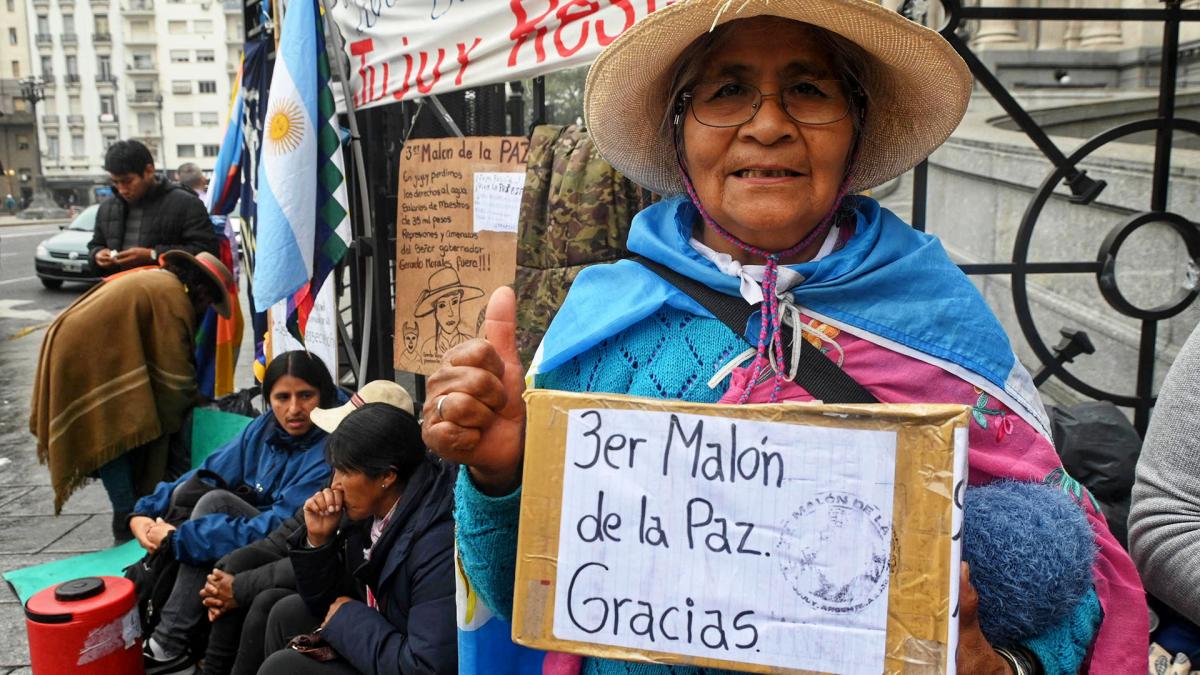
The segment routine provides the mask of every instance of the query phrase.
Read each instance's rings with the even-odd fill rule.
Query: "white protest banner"
[[[956,635],[952,610],[960,555],[952,535],[958,516],[952,496],[965,474],[967,408],[960,406],[724,406],[536,390],[527,393],[529,428],[539,432],[527,435],[513,623],[514,639],[525,645],[592,656],[763,672],[879,673],[926,665],[931,672],[952,672]]]
[[[356,108],[365,108],[432,94],[531,77],[556,70],[590,63],[602,48],[644,16],[673,3],[669,0],[512,0],[506,2],[475,0],[343,0],[334,2],[331,14],[343,33],[351,67],[351,87]]]

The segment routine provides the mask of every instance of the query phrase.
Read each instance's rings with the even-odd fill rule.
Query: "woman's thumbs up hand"
[[[423,410],[423,438],[429,448],[446,460],[467,465],[477,487],[486,494],[496,496],[511,493],[520,483],[525,422],[524,375],[516,346],[516,298],[511,288],[501,287],[492,294],[487,307],[483,324],[484,338],[468,341],[445,351],[440,368],[427,379],[427,397]]]

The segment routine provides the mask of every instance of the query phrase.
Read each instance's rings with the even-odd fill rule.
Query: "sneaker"
[[[143,662],[146,675],[193,675],[195,671],[195,664],[186,650],[173,657],[165,656],[153,648],[158,645],[151,639],[147,639],[144,644],[143,651]]]

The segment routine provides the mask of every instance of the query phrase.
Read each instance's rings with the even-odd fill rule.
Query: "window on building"
[[[57,160],[60,154],[59,149],[59,140],[57,135],[48,135],[46,138],[46,148],[45,153],[47,157],[53,160]]]
[[[101,56],[97,56],[97,74],[99,79],[104,80],[109,80],[113,79],[112,74],[111,58],[105,54]]]
[[[99,97],[101,115],[114,115],[116,112],[114,97],[110,95],[105,95]]]
[[[218,144],[204,144],[203,147],[203,153],[204,157],[214,157],[218,156],[220,147]]]
[[[199,112],[200,126],[217,126],[219,123],[219,114],[216,112]]]
[[[195,145],[189,144],[177,145],[177,156],[181,158],[194,158],[196,155]]]
[[[10,27],[8,31],[10,45],[18,45],[19,41],[18,38],[18,34],[16,28]]]
[[[86,155],[84,137],[81,135],[72,135],[72,155],[75,157],[83,157]]]
[[[20,61],[14,59],[11,63],[12,78],[16,79],[22,77],[20,69]]]
[[[216,81],[198,81],[199,89],[199,93],[205,94],[206,93],[210,94],[212,93],[216,93]]]
[[[81,115],[82,113],[81,101],[79,96],[69,96],[68,103],[69,114],[74,115]]]
[[[197,20],[193,22],[193,31],[197,33],[207,34],[213,32],[213,22],[210,20]]]
[[[175,112],[174,117],[175,125],[179,127],[189,127],[193,126],[194,120],[193,112]]]
[[[7,11],[11,13],[15,11],[15,0],[7,0],[6,4],[7,6]]]
[[[137,127],[139,135],[150,135],[156,133],[157,121],[155,113],[138,113],[137,118]]]
[[[48,18],[48,16],[38,15],[37,18],[37,29],[38,33],[43,34],[50,34],[50,28]]]
[[[191,82],[186,80],[172,80],[172,92],[176,94],[192,94],[192,89]]]
[[[174,63],[185,63],[190,62],[190,52],[186,50],[170,50],[170,60]]]
[[[196,55],[196,62],[215,62],[215,52],[212,50],[197,50]]]
[[[188,32],[187,27],[187,21],[168,21],[168,32],[171,34],[185,34]]]
[[[13,98],[11,101],[11,105],[14,112],[28,112],[29,110],[28,104],[26,100],[18,98]],[[47,103],[49,103],[51,99],[47,99]]]
[[[105,135],[103,138],[104,149],[106,150],[116,143],[118,139],[117,136],[109,135]]]
[[[139,79],[134,81],[134,88],[135,94],[154,94],[154,81],[142,80]]]
[[[76,33],[75,32],[74,14],[62,14],[61,18],[63,26],[63,33],[70,34]]]
[[[67,74],[69,75],[78,76],[78,58],[74,55],[69,55],[65,57],[66,69]]]
[[[28,150],[30,147],[30,136],[22,134],[18,134],[16,137],[16,142],[19,150]]]
[[[94,32],[98,34],[107,34],[110,32],[109,28],[108,15],[99,14],[94,16]]]
[[[44,76],[52,76],[54,72],[52,57],[48,56],[41,56],[41,71]]]
[[[130,21],[130,28],[132,33],[136,35],[144,35],[150,31],[150,24],[148,21],[140,20],[138,21]]]
[[[133,53],[133,64],[135,69],[144,70],[153,68],[153,63],[154,63],[152,55],[147,53]]]

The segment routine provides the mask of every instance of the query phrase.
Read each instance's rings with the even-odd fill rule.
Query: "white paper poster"
[[[491,231],[517,233],[518,224],[526,172],[475,172],[474,180],[473,228],[475,232]]]
[[[556,638],[823,672],[879,674],[884,669],[896,440],[894,431],[855,430],[664,412],[604,409],[571,410],[568,425],[553,633]]]
[[[334,384],[338,383],[338,362],[336,312],[336,301],[334,295],[335,282],[331,275],[322,286],[315,301],[306,327],[305,336],[308,350],[319,357],[329,369]],[[273,305],[270,311],[271,349],[271,358],[286,351],[297,350],[304,350],[305,346],[298,341],[288,332],[286,323],[287,311],[287,300]]]

